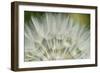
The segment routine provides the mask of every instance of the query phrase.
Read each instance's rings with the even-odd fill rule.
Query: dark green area
[[[28,11],[24,11],[24,21],[25,23],[29,23],[31,19],[31,16],[33,16],[38,18],[44,15],[45,12],[36,12]]]

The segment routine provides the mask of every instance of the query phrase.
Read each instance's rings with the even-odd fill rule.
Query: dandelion
[[[39,16],[35,16],[31,15],[31,18],[28,23],[25,23],[24,31],[25,45],[25,60],[26,62],[33,61],[41,61],[56,60],[79,59],[85,59],[89,58],[90,52],[90,31],[91,30],[87,29],[86,24],[81,24],[78,20],[76,21],[71,14],[63,13],[50,13],[44,12],[46,13],[43,13]]]

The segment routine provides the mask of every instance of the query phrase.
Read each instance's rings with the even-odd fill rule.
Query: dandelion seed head
[[[29,21],[32,21],[28,24],[25,24],[25,28],[24,32],[25,31],[24,35],[25,39],[25,61],[40,61],[51,60],[55,60],[72,59],[80,59],[89,58],[90,41],[90,31],[88,30],[86,30],[85,25],[79,25],[81,24],[77,21],[73,21],[75,20],[70,16],[70,13],[69,15],[61,13],[44,13],[44,15],[39,18],[32,16],[31,15],[31,20]]]

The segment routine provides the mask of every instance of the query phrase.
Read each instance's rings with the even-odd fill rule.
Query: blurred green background
[[[78,21],[81,25],[85,25],[86,27],[86,28],[90,29],[90,14],[86,14],[78,13],[67,13],[65,14],[71,16],[71,18],[73,18],[75,22]],[[24,23],[28,23],[27,24],[31,21],[31,16],[33,16],[39,18],[39,17],[43,17],[46,12],[36,12],[28,11],[24,11]]]

